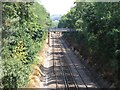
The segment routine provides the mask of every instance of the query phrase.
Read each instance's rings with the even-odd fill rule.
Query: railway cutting
[[[51,32],[51,34],[49,38],[49,48],[46,53],[46,60],[44,66],[44,70],[45,76],[43,82],[42,82],[43,84],[41,88],[59,89],[63,89],[68,90],[73,89],[77,90],[81,88],[87,88],[85,89],[94,88],[98,88],[100,87],[97,82],[93,82],[95,81],[91,79],[91,77],[85,72],[89,72],[86,68],[80,61],[80,60],[68,46],[62,37],[62,36],[61,32]]]

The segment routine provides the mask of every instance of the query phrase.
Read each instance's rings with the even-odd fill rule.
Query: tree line
[[[119,76],[120,64],[120,2],[94,2],[90,3],[82,2],[77,2],[74,4],[76,4],[68,13],[62,16],[60,21],[59,22],[58,27],[61,28],[71,28],[77,31],[73,33],[65,33],[64,36],[69,41],[70,39],[73,46],[75,42],[76,43],[77,49],[79,52],[87,61],[91,66],[92,67],[96,69],[103,79],[107,80],[111,86],[118,87],[120,86]]]
[[[2,46],[1,53],[3,64],[3,76],[1,77],[2,81],[2,83],[0,87],[2,87],[6,89],[24,87],[26,86],[28,81],[29,81],[28,77],[32,72],[32,65],[36,63],[40,60],[38,56],[38,52],[42,49],[43,45],[44,42],[47,37],[47,33],[46,30],[50,27],[51,23],[50,16],[48,12],[46,12],[46,10],[40,3],[36,2],[2,2]]]

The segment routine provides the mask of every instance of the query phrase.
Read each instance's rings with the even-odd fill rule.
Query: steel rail
[[[73,84],[75,87],[75,89],[78,89],[79,88],[77,83],[75,79],[71,69],[70,66],[66,65],[67,69],[68,70],[70,75],[72,79]],[[64,71],[65,72],[63,68],[64,67],[59,59],[60,64],[62,67],[62,69],[65,76],[65,80],[67,80],[67,82],[71,81],[67,78],[66,72],[65,74]],[[61,42],[59,41],[59,44],[60,50],[57,51],[60,52],[60,51],[63,52],[62,48],[63,49]],[[70,89],[70,84],[68,87],[68,84],[70,83],[66,83],[68,88],[66,89]],[[57,35],[58,41],[59,39],[60,40],[58,36]],[[59,55],[60,57],[60,54]]]
[[[52,45],[53,49],[52,47],[53,57],[53,72],[55,76],[56,84],[56,90],[58,88],[58,84],[57,77],[55,70],[56,64],[55,65],[55,60],[54,51],[55,53],[54,46],[54,37],[52,37]]]
[[[87,90],[88,88],[88,87],[83,78],[82,77],[82,76],[78,70],[76,66],[73,62],[73,60],[69,57],[72,57],[68,54],[67,54],[75,68],[78,74],[86,88]],[[66,48],[66,46],[64,44],[61,38],[60,39],[60,40],[64,48]],[[66,49],[64,50],[68,51]],[[63,50],[63,52],[64,52],[64,51]]]
[[[61,62],[62,58],[60,57],[63,55],[60,56],[59,52],[58,54],[58,55],[60,58],[59,59],[60,69],[62,73],[64,83],[65,87],[65,90],[69,90],[69,86],[67,81],[68,81],[65,73]],[[58,52],[60,51],[57,49],[57,53]]]

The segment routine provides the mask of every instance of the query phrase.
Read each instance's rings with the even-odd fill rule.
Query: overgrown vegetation
[[[43,43],[46,38],[47,34],[46,31],[49,27],[51,24],[50,17],[43,6],[36,2],[3,2],[2,5],[2,52],[3,70],[4,76],[3,74],[2,80],[2,84],[4,87],[5,88],[12,88],[25,87],[28,81],[28,77],[31,73],[32,69],[31,65],[37,62],[38,62],[39,58],[37,57],[38,52],[41,50]]]
[[[87,3],[81,3],[77,2],[75,6],[72,8],[71,8],[70,12],[69,12],[63,16],[62,17],[58,25],[58,27],[62,28],[72,28],[77,31],[76,32],[69,34],[64,34],[65,38],[67,38],[68,41],[71,40],[72,45],[78,47],[76,47],[80,54],[87,60],[89,60],[87,62],[99,72],[103,78],[109,82],[113,87],[118,87],[120,86],[120,82],[118,77],[119,73],[120,65],[120,24],[120,2],[114,3],[116,2],[102,3],[104,2],[98,3],[99,2]],[[73,45],[76,43],[77,43],[77,45]]]
[[[52,28],[57,28],[58,24],[58,22],[54,21],[52,21],[51,29]]]

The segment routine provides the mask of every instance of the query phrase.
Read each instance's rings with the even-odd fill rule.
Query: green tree
[[[109,3],[101,2],[102,3],[94,2],[90,3],[86,2],[76,2],[76,5],[68,13],[63,16],[62,17],[58,25],[58,27],[65,27],[72,28],[76,30],[76,32],[69,34],[64,33],[66,34],[64,36],[67,38],[73,37],[70,39],[75,41],[73,42],[76,43],[79,45],[80,52],[86,59],[86,56],[90,64],[92,64],[92,67],[96,67],[94,68],[101,73],[102,77],[110,82],[111,84],[114,83],[116,84],[116,87],[119,86],[119,82],[120,82],[118,79],[119,69],[120,51],[120,25],[119,27],[120,21],[119,19],[120,15],[120,2],[107,2]]]
[[[50,26],[51,24],[49,15],[46,11],[44,7],[40,4],[36,2],[3,2],[2,5],[2,10],[3,14],[2,21],[3,21],[2,26],[2,59],[4,62],[4,70],[3,68],[4,75],[2,79],[2,81],[4,88],[15,88],[22,87],[26,86],[26,85],[28,81],[28,77],[30,74],[32,70],[32,69],[31,65],[37,62],[38,60],[37,58],[39,50],[43,47],[44,40],[46,39],[47,34],[47,30]]]

